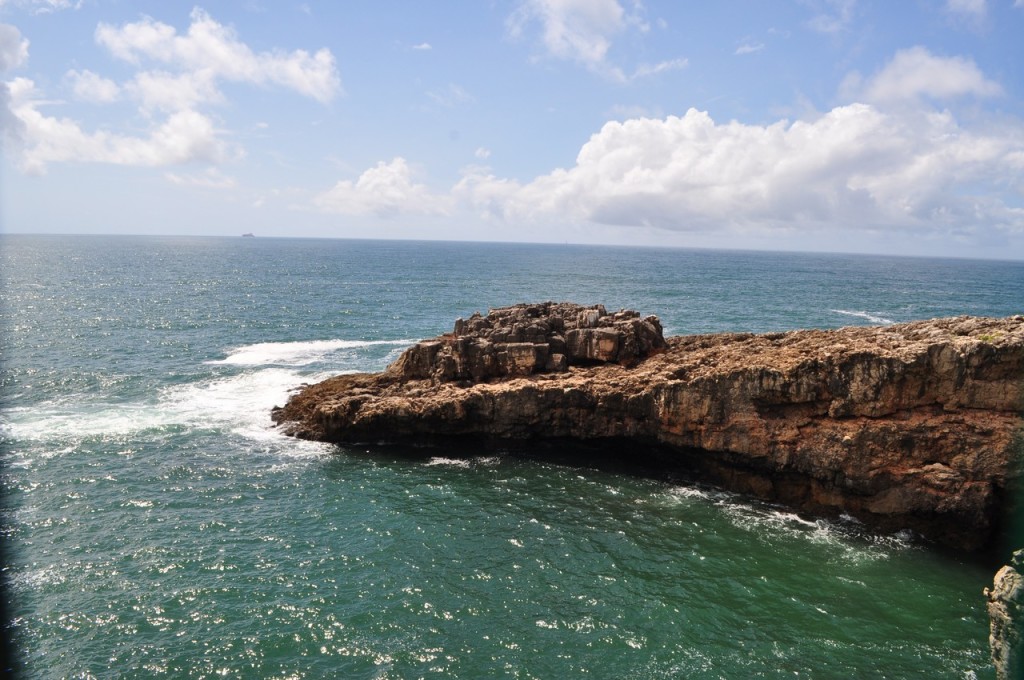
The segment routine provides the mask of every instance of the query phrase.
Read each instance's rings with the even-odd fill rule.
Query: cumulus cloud
[[[25,130],[20,164],[23,171],[34,174],[44,173],[48,162],[94,162],[147,167],[156,167],[202,160],[219,163],[234,154],[229,146],[219,138],[210,118],[194,111],[181,111],[174,114],[144,137],[122,135],[105,131],[87,132],[74,120],[43,115],[38,108],[39,104],[33,81],[17,77],[11,84],[12,108]]]
[[[67,77],[71,83],[73,94],[78,100],[96,103],[108,103],[118,100],[120,93],[120,87],[113,81],[88,70],[80,71],[72,70],[67,73]]]
[[[866,103],[837,107],[813,122],[779,122],[769,125],[747,125],[737,122],[718,124],[707,113],[692,109],[683,116],[608,123],[581,148],[574,167],[556,170],[523,185],[482,173],[469,174],[454,192],[482,214],[512,220],[562,220],[682,230],[870,229],[874,230],[993,227],[1024,233],[1024,211],[1003,193],[1024,190],[1024,181],[1007,188],[1007,178],[1020,178],[1024,167],[1024,131],[978,133],[961,128],[949,112],[888,114]]]
[[[998,96],[1003,90],[967,58],[936,56],[917,46],[897,53],[887,65],[860,86],[851,102],[810,120],[759,125],[715,122],[708,113],[691,109],[683,117],[643,118],[608,123],[582,147],[572,168],[556,170],[522,185],[479,172],[466,175],[456,191],[483,213],[514,219],[550,219],[558,216],[582,222],[658,227],[674,230],[832,228],[888,230],[943,229],[967,231],[990,226],[1007,232],[1024,233],[1024,125],[1014,120],[965,128],[948,109],[931,107],[930,100]]]
[[[355,182],[344,180],[314,198],[314,205],[324,212],[362,216],[375,216],[383,218],[392,218],[402,215],[444,215],[449,213],[453,203],[449,197],[431,193],[426,185],[414,183],[410,167],[404,158],[398,156],[388,163],[382,162],[362,173]]]
[[[16,27],[6,24],[0,24],[0,73],[15,69],[27,61],[29,41],[21,37],[20,31]],[[0,138],[5,145],[11,142],[19,142],[24,134],[24,126],[13,111],[13,98],[11,88],[8,83],[0,82]]]
[[[139,73],[126,85],[126,89],[140,102],[143,111],[150,113],[157,111],[171,112],[192,109],[204,104],[221,102],[225,99],[218,89],[211,73],[205,71],[174,74],[164,71],[145,71]]]
[[[277,51],[256,53],[238,38],[234,30],[217,22],[201,9],[197,8],[191,12],[191,23],[186,34],[180,36],[174,27],[148,18],[118,27],[100,23],[95,34],[96,41],[120,59],[139,65],[144,57],[171,66],[183,72],[200,73],[211,82],[218,80],[280,85],[323,102],[331,100],[342,88],[332,52],[324,47],[313,54],[301,49],[290,52]]]
[[[970,95],[985,97],[1000,95],[1003,91],[999,84],[986,78],[973,61],[963,57],[942,57],[933,55],[925,47],[917,46],[897,52],[893,59],[861,87],[854,86],[848,94],[873,103],[887,103],[916,100],[921,97],[937,99],[947,99]]]
[[[0,72],[11,70],[27,62],[29,42],[21,36],[20,32],[15,26],[7,24],[0,24]]]
[[[70,70],[65,79],[76,99],[106,104],[127,96],[137,101],[151,128],[145,135],[121,134],[106,129],[89,132],[71,118],[47,115],[42,110],[48,105],[31,80],[21,78],[0,86],[0,117],[6,141],[16,140],[21,153],[19,164],[24,172],[43,173],[51,162],[90,162],[149,167],[159,167],[196,162],[217,163],[243,155],[240,149],[225,141],[210,117],[201,111],[204,106],[225,101],[218,84],[222,82],[241,82],[256,85],[283,87],[325,103],[340,92],[340,81],[332,53],[324,48],[312,54],[304,50],[257,52],[241,41],[232,28],[222,25],[198,7],[192,11],[188,31],[180,35],[174,27],[149,18],[119,26],[99,24],[94,38],[115,57],[140,67],[135,76],[121,85],[90,70]],[[0,25],[0,67],[9,70],[27,59],[28,43],[13,26]],[[223,176],[168,174],[169,181],[210,187],[227,183]]]

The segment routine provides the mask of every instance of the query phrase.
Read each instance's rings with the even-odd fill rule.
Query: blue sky
[[[0,121],[3,143],[0,207],[3,232],[188,234],[570,242],[1024,258],[1024,0],[827,0],[682,2],[646,0],[528,0],[441,2],[161,2],[102,0],[0,0]]]

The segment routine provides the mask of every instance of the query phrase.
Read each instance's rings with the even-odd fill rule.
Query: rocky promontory
[[[553,438],[616,442],[614,450],[624,457],[645,456],[704,481],[822,514],[846,513],[881,529],[913,529],[943,545],[971,550],[988,547],[999,530],[1021,445],[1021,408],[1024,403],[1024,315],[1005,319],[958,317],[885,326],[759,334],[731,333],[664,338],[657,317],[559,302],[504,308],[456,322],[453,332],[414,345],[383,373],[344,375],[302,389],[272,415],[291,435],[330,442],[418,441],[468,437],[505,440]]]

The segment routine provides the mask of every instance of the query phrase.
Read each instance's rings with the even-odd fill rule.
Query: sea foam
[[[895,321],[875,314],[864,311],[854,311],[838,309],[832,309],[831,311],[838,314],[865,319],[873,323],[889,325],[896,323]]]
[[[296,342],[274,342],[251,344],[234,349],[224,359],[205,362],[211,365],[259,366],[264,365],[303,366],[327,359],[334,353],[345,350],[356,350],[376,346],[403,346],[413,344],[412,340],[394,340],[360,341],[334,339]]]
[[[67,398],[44,403],[30,409],[8,410],[5,414],[4,434],[16,441],[68,442],[85,438],[121,438],[145,432],[172,434],[179,431],[223,430],[254,440],[280,439],[284,437],[271,428],[270,409],[286,401],[291,390],[302,382],[326,379],[331,373],[310,375],[284,368],[266,368],[229,376],[201,379],[195,382],[163,388],[151,397],[128,402],[89,401],[86,394],[77,399]]]

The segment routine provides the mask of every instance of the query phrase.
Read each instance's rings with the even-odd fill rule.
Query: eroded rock
[[[458,381],[481,382],[501,378],[531,375],[535,373],[565,371],[571,365],[610,363],[632,365],[666,345],[660,322],[654,315],[642,318],[638,312],[627,310],[608,313],[603,305],[587,307],[570,303],[545,302],[492,309],[487,315],[475,314],[468,319],[457,319],[452,333],[418,343],[409,348],[388,370],[404,380],[429,379],[437,383]]]

